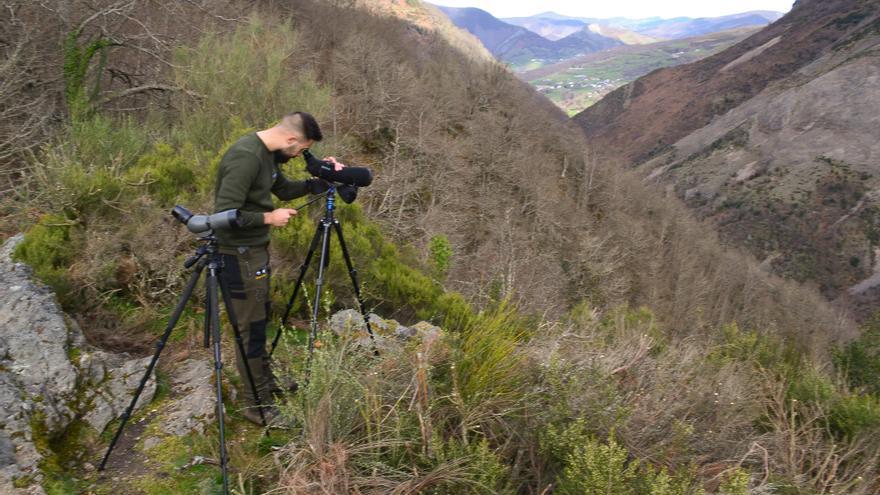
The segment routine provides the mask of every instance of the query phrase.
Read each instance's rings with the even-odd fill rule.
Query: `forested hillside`
[[[845,342],[857,336],[856,326],[813,291],[768,275],[747,255],[727,250],[674,199],[661,197],[627,172],[606,166],[556,108],[502,67],[464,55],[436,31],[345,2],[66,2],[13,2],[3,14],[6,85],[0,104],[13,123],[2,130],[4,180],[2,233],[27,233],[15,254],[49,284],[93,345],[148,353],[183,285],[182,260],[194,249],[193,237],[167,216],[174,203],[209,212],[215,171],[224,149],[243,133],[264,127],[294,108],[315,113],[328,136],[314,152],[373,168],[376,182],[338,212],[371,310],[409,325],[421,318],[444,327],[437,337],[392,347],[376,357],[349,341],[323,333],[309,386],[279,403],[294,428],[273,445],[236,416],[237,400],[229,398],[232,468],[239,493],[591,493],[612,485],[617,493],[711,493],[876,492],[880,408],[872,394],[880,384],[875,371],[848,373],[852,365],[876,358],[872,339]],[[40,483],[48,493],[212,493],[218,482],[211,465],[190,469],[193,456],[216,456],[215,431],[163,438],[148,446],[133,440],[130,447],[145,458],[143,470],[99,477],[83,467],[107,446],[101,434],[79,426],[41,438],[42,474],[15,477],[16,490]],[[272,233],[273,305],[285,303],[320,212],[306,210],[289,226]],[[334,247],[324,317],[352,303],[347,276]],[[199,355],[201,314],[187,312],[177,346]],[[303,350],[293,338],[283,372],[301,378]],[[288,163],[290,176],[304,176],[302,161]],[[175,376],[173,358],[159,370]]]

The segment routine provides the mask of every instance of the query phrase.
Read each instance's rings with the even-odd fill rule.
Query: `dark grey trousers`
[[[272,403],[271,395],[278,388],[272,372],[266,347],[266,331],[270,313],[270,299],[269,295],[270,281],[269,254],[266,246],[245,248],[223,247],[219,248],[223,261],[222,277],[229,293],[229,297],[242,338],[245,351],[244,357],[236,344],[236,363],[241,381],[241,389],[245,402],[249,407],[257,404],[246,374],[245,361],[249,365],[261,401],[265,406]]]

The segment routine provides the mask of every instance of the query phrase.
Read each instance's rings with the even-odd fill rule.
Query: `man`
[[[271,405],[273,396],[281,392],[271,371],[266,345],[266,329],[270,311],[270,273],[268,248],[270,227],[284,227],[297,211],[290,208],[274,208],[271,194],[285,201],[326,190],[326,184],[318,179],[291,181],[281,173],[279,165],[300,154],[322,138],[322,133],[315,119],[309,113],[295,112],[284,116],[278,124],[270,128],[241,137],[225,153],[218,168],[215,189],[215,212],[233,209],[241,211],[240,228],[215,232],[223,261],[222,280],[229,294],[245,350],[244,357],[236,345],[236,364],[242,384],[242,393],[246,405],[243,416],[250,421],[261,424],[259,406],[248,381],[245,363],[249,365],[267,421],[278,414]],[[337,171],[345,166],[331,157],[327,157]]]

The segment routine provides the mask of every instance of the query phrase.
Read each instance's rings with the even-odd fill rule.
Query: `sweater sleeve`
[[[275,196],[284,201],[287,201],[307,195],[306,182],[304,181],[292,181],[285,177],[278,169],[277,176],[272,187],[272,192]]]
[[[241,216],[242,227],[251,227],[264,225],[263,212],[240,211],[244,205],[250,188],[258,175],[260,163],[256,156],[251,153],[241,150],[230,150],[221,160],[218,170],[215,198],[215,212],[239,208]]]

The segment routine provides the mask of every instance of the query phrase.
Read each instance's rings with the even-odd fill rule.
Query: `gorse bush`
[[[187,204],[196,191],[196,172],[192,163],[183,158],[180,153],[171,146],[165,143],[156,143],[151,151],[142,155],[135,166],[126,171],[124,179],[133,189],[144,188],[150,197],[155,199],[159,206],[166,207],[176,204]]]
[[[600,442],[589,434],[583,418],[579,418],[560,430],[551,424],[542,440],[542,444],[563,468],[554,492],[563,494],[620,495],[638,494],[664,495],[705,494],[687,468],[680,475],[670,476],[665,469],[656,470],[648,465],[642,465],[637,459],[632,459],[628,451],[616,441],[612,433],[605,442]],[[748,492],[744,489],[729,494],[744,495]]]
[[[877,315],[866,323],[859,338],[835,350],[834,355],[834,364],[839,371],[845,374],[849,383],[854,389],[863,390],[876,396],[880,396],[880,315]]]
[[[35,275],[52,287],[62,304],[70,303],[74,300],[73,287],[67,276],[67,268],[75,257],[82,242],[79,237],[81,233],[74,222],[65,217],[58,215],[45,215],[29,231],[23,242],[18,245],[14,253],[15,257],[30,265],[34,270]]]

